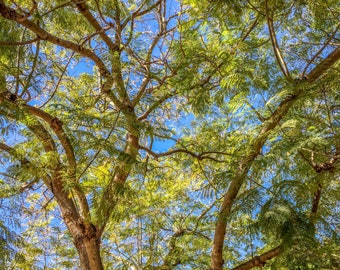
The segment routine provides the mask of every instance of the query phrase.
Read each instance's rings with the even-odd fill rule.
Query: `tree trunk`
[[[78,236],[78,235],[73,236],[75,246],[76,246],[79,255],[80,261],[80,265],[81,269],[86,270],[100,270],[104,269],[103,266],[100,254],[100,241],[97,239],[95,230],[90,229],[90,232],[85,229],[85,232]],[[92,236],[89,234],[94,233]],[[92,226],[94,225],[89,225]]]
[[[79,255],[80,265],[81,269],[86,270],[102,270],[103,268],[102,262],[100,254],[100,237],[97,232],[97,228],[93,224],[89,222],[84,220],[79,214],[75,205],[72,199],[68,195],[64,188],[63,183],[61,178],[57,173],[53,180],[51,189],[57,201],[61,211],[62,217],[73,239],[73,241]]]
[[[67,226],[70,233],[73,239],[73,241],[79,255],[80,265],[81,269],[86,270],[100,270],[104,269],[102,263],[100,252],[100,238],[98,235],[96,227],[92,224],[88,222],[84,222],[75,212],[71,212],[66,210],[61,206],[61,210],[64,221]],[[60,206],[60,202],[58,202]]]

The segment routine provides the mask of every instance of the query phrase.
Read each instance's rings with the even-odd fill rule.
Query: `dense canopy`
[[[214,0],[56,0],[0,0],[0,264],[7,269],[159,269],[239,269],[340,269],[339,225],[340,169],[340,94],[339,88],[340,28],[340,6],[338,0]]]

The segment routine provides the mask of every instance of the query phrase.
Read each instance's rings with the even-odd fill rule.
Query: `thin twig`
[[[75,52],[73,51],[66,64],[62,72],[62,73],[59,78],[54,90],[53,90],[52,94],[45,103],[38,107],[41,109],[42,108],[51,101],[58,89],[63,77],[66,72],[67,68],[70,63],[73,56],[74,56]]]
[[[305,75],[308,69],[308,68],[314,61],[322,52],[329,44],[330,42],[334,37],[338,30],[340,26],[340,23],[339,23],[331,36],[327,39],[325,43],[308,62],[302,73],[301,77],[303,78]]]
[[[101,148],[97,150],[97,151],[91,160],[87,165],[83,171],[82,171],[78,177],[79,180],[93,163],[94,161],[102,150],[102,148]],[[120,110],[117,115],[113,125],[107,136],[104,141],[104,143],[106,143],[114,130],[118,121],[120,114]]]

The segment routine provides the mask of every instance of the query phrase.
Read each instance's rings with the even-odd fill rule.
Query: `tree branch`
[[[19,46],[24,45],[31,44],[39,40],[38,36],[37,38],[31,39],[32,40],[20,41],[0,41],[0,45],[11,46]]]
[[[235,175],[232,179],[223,200],[218,217],[218,220],[216,225],[213,246],[211,264],[211,268],[214,270],[218,270],[222,269],[223,261],[222,255],[223,253],[224,240],[226,233],[226,228],[227,220],[230,214],[232,207],[242,185],[251,167],[253,162],[259,154],[268,137],[293,105],[298,98],[304,93],[298,83],[295,88],[295,93],[287,96],[286,97],[268,119],[262,123],[260,131],[258,135],[246,151],[247,154],[244,157],[240,162]],[[312,83],[325,73],[340,57],[340,48],[337,48],[325,59],[311,71],[307,77],[307,82]],[[300,83],[303,84],[304,80]]]
[[[21,105],[14,101],[8,100],[4,93],[0,93],[0,97],[4,102],[6,99],[7,106],[11,107],[12,110],[16,110],[22,106],[22,109],[33,115],[42,119],[48,123],[57,136],[61,143],[66,154],[68,162],[68,174],[71,181],[74,185],[72,186],[76,192],[77,198],[81,207],[81,214],[86,220],[90,220],[89,217],[90,212],[86,197],[84,193],[81,189],[77,183],[76,173],[76,169],[77,165],[74,154],[73,148],[66,134],[62,127],[62,122],[58,118],[54,117],[47,113],[35,107],[25,104]],[[37,121],[37,125],[44,128],[38,128],[33,125],[28,126],[36,135],[38,137],[45,147],[45,152],[51,152],[58,153],[57,149],[51,136],[45,128]],[[58,171],[59,164],[56,167],[56,171]]]
[[[100,36],[107,45],[112,52],[118,51],[119,48],[116,43],[115,45],[112,41],[107,35],[104,28],[100,25],[96,19],[91,13],[88,8],[86,4],[86,1],[80,0],[72,0],[72,1],[76,6],[81,13],[88,21],[99,34]]]
[[[166,152],[160,153],[156,153],[147,147],[140,145],[139,144],[139,149],[143,150],[157,159],[160,157],[168,156],[172,155],[176,153],[185,153],[199,160],[208,159],[218,162],[225,162],[206,155],[211,154],[217,154],[228,155],[227,153],[210,151],[206,152],[203,152],[199,154],[197,154],[191,151],[184,149],[176,149]]]
[[[112,101],[118,108],[122,108],[123,106],[121,103],[112,92],[111,88],[113,84],[113,79],[110,72],[102,60],[92,51],[86,48],[81,45],[68,41],[55,36],[49,33],[38,25],[23,15],[20,14],[14,9],[5,5],[3,0],[0,0],[0,15],[6,19],[17,22],[23,26],[27,28],[36,34],[40,39],[48,41],[54,44],[73,51],[80,54],[85,57],[90,59],[98,66],[99,72],[101,76],[104,80],[101,86],[101,91],[109,97]]]
[[[246,262],[232,269],[233,270],[246,270],[251,269],[255,267],[261,267],[265,266],[266,262],[279,255],[282,251],[282,247],[280,246],[278,246],[269,251],[266,252],[261,255],[257,256]]]
[[[314,68],[306,77],[308,82],[312,83],[321,77],[327,71],[340,59],[340,46],[339,46],[315,67]]]
[[[20,165],[27,165],[34,166],[34,168],[38,168],[36,166],[25,157],[18,153],[14,148],[9,146],[6,144],[0,142],[0,150],[2,150],[6,152],[16,159],[22,164]],[[34,180],[24,185],[20,188],[20,192],[24,191],[26,189],[30,188],[41,179],[35,175],[34,178]],[[51,180],[50,176],[46,173],[42,177],[42,178],[44,181],[44,182],[49,189],[51,189],[51,184],[50,186]]]
[[[340,23],[339,23],[336,28],[332,35],[327,39],[325,43],[308,62],[308,63],[304,69],[301,76],[302,78],[304,77],[306,72],[307,72],[308,68],[313,62],[322,52],[329,44],[337,32],[340,26]]]
[[[275,56],[278,64],[285,77],[290,78],[289,70],[288,69],[280,50],[277,40],[274,27],[273,20],[269,14],[268,5],[268,0],[266,0],[266,13],[268,28]]]
[[[14,9],[5,5],[3,0],[0,0],[0,13],[2,17],[9,20],[17,22],[30,30],[36,34],[40,39],[48,41],[54,44],[74,51],[94,61],[99,68],[103,73],[109,73],[109,72],[105,65],[97,55],[92,52],[92,51],[77,44],[60,38],[53,35],[49,33],[43,29],[38,25],[32,21],[28,19],[23,15],[20,14]]]

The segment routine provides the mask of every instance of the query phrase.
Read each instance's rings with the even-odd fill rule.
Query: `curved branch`
[[[59,139],[64,150],[68,161],[68,173],[71,180],[75,185],[73,187],[75,191],[81,207],[81,212],[83,217],[87,220],[89,220],[90,211],[88,203],[85,195],[81,188],[77,184],[77,180],[76,173],[77,163],[75,157],[73,148],[71,143],[62,126],[63,124],[58,118],[54,117],[47,113],[35,107],[30,106],[25,104],[24,106],[29,112],[38,117],[44,120],[48,123]]]
[[[20,14],[14,9],[5,5],[3,0],[0,0],[0,15],[4,18],[13,21],[17,22],[23,26],[27,28],[36,34],[40,39],[48,41],[54,44],[73,51],[80,54],[85,57],[90,59],[98,66],[99,72],[101,76],[104,80],[101,86],[101,91],[108,96],[117,107],[121,108],[122,104],[111,91],[111,88],[113,84],[113,79],[110,72],[102,60],[91,50],[86,48],[81,45],[71,42],[55,36],[49,33],[38,25],[24,16]]]
[[[143,150],[157,159],[160,157],[168,156],[172,155],[176,153],[185,153],[199,160],[208,159],[218,162],[225,162],[206,155],[211,154],[217,154],[228,155],[228,153],[218,152],[209,151],[207,152],[203,152],[199,154],[197,154],[191,151],[184,149],[176,149],[166,152],[160,153],[156,153],[147,147],[140,145],[139,144],[139,149]]]
[[[36,47],[36,51],[32,66],[31,70],[27,78],[26,83],[22,92],[20,96],[20,97],[24,97],[23,96],[28,89],[30,85],[33,75],[33,74],[35,70],[37,65],[37,61],[39,56],[40,46],[40,39],[38,39],[37,42]]]
[[[36,34],[40,39],[48,41],[54,44],[74,51],[94,61],[99,68],[103,73],[109,73],[109,72],[105,65],[97,55],[92,52],[92,51],[77,44],[60,38],[53,35],[49,33],[31,20],[25,18],[25,16],[20,14],[14,9],[5,5],[3,1],[4,0],[0,0],[0,13],[2,17],[9,20],[17,22],[30,30]]]
[[[290,78],[289,70],[288,69],[280,50],[277,40],[274,27],[273,20],[269,15],[268,6],[268,0],[266,0],[266,13],[268,28],[275,56],[278,64],[285,77]]]
[[[82,216],[89,220],[89,213],[90,215],[89,206],[85,194],[77,184],[76,171],[77,164],[75,158],[73,148],[69,140],[62,127],[62,123],[59,119],[54,117],[47,113],[35,107],[25,104],[22,105],[24,110],[33,115],[44,120],[47,124],[48,123],[59,139],[64,150],[68,161],[68,173],[71,180],[74,185],[73,187],[75,191],[81,207]],[[39,139],[42,143],[44,147],[46,152],[53,152],[58,154],[58,151],[54,142],[50,134],[41,123],[37,120],[35,120],[33,125],[26,125]],[[2,101],[6,101],[7,105],[13,110],[17,110],[20,105],[14,101],[8,100],[4,93],[0,93],[0,97]],[[58,159],[58,163],[54,169],[59,172],[60,162]],[[64,188],[63,186],[59,188]]]
[[[303,93],[303,91],[299,84],[294,89],[295,93],[292,95],[287,95],[286,97],[279,105],[269,118],[263,123],[259,133],[247,150],[247,153],[239,163],[236,174],[231,181],[228,189],[224,197],[219,213],[215,231],[212,254],[211,265],[211,269],[222,269],[223,261],[223,252],[224,240],[226,233],[226,228],[227,220],[230,214],[232,207],[249,171],[251,168],[253,162],[260,153],[262,148],[270,134],[277,126],[282,119],[288,112],[295,102]],[[307,77],[307,83],[312,83],[322,76],[340,57],[340,47],[336,49],[325,59],[310,72]],[[300,84],[305,84],[302,80]]]

